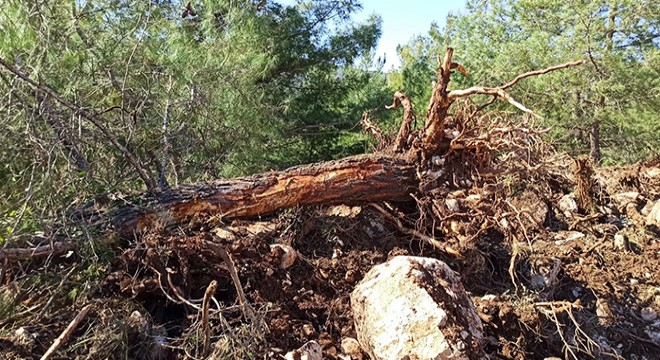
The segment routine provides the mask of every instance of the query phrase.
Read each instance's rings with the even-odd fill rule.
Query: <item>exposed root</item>
[[[430,236],[424,234],[414,229],[406,228],[401,221],[393,215],[388,212],[379,205],[373,203],[369,205],[377,210],[392,222],[396,225],[397,229],[403,233],[414,237],[431,245],[437,249],[445,253],[460,257],[462,254],[453,249],[449,246],[437,240]]]

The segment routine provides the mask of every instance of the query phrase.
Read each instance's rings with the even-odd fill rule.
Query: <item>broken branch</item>
[[[506,89],[514,85],[521,80],[528,77],[540,75],[548,73],[554,71],[570,67],[581,65],[585,63],[585,60],[579,60],[549,67],[545,69],[532,71],[519,75],[515,78],[509,82],[505,84],[497,87],[501,89]]]
[[[51,357],[56,350],[63,344],[67,341],[72,332],[76,329],[80,322],[84,319],[91,308],[92,304],[88,304],[83,308],[54,342],[48,350],[44,354],[39,360],[46,360]]]
[[[415,120],[415,117],[412,104],[408,96],[404,92],[397,91],[394,95],[394,100],[392,105],[385,107],[388,109],[396,109],[400,103],[404,109],[403,121],[399,131],[395,139],[394,152],[402,152],[408,148],[408,138],[410,133],[411,125]]]
[[[61,255],[76,248],[76,243],[69,241],[57,241],[50,244],[39,245],[32,248],[6,248],[0,250],[0,261],[7,260],[13,261],[31,258],[36,258],[54,255]]]

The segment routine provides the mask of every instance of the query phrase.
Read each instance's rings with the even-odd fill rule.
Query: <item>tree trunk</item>
[[[590,130],[589,136],[590,144],[590,157],[595,164],[599,164],[601,159],[601,155],[600,132],[600,121],[597,119],[595,119],[592,124]]]
[[[415,166],[402,158],[370,155],[351,157],[340,160],[295,167],[279,172],[264,173],[242,178],[223,180],[177,187],[156,194],[150,205],[142,206],[125,206],[119,209],[115,217],[115,228],[119,236],[127,239],[147,228],[167,226],[189,222],[204,222],[213,217],[217,220],[227,220],[268,215],[280,209],[306,205],[366,203],[381,201],[406,201],[411,199],[410,194],[417,191],[418,185]]]

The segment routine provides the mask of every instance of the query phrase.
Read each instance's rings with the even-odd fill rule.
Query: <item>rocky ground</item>
[[[325,359],[367,359],[366,355],[350,347],[356,336],[350,302],[350,293],[372,267],[400,254],[439,258],[459,273],[485,327],[485,352],[490,359],[600,358],[655,359],[660,348],[660,168],[656,162],[618,168],[600,168],[590,175],[590,204],[585,204],[572,183],[518,179],[500,185],[505,192],[508,212],[493,214],[497,226],[473,228],[470,216],[459,217],[493,200],[485,195],[486,188],[457,190],[444,197],[444,218],[428,233],[452,246],[440,250],[400,227],[420,229],[418,208],[407,204],[378,205],[342,206],[291,209],[258,221],[238,221],[208,228],[155,230],[136,242],[122,245],[118,251],[115,243],[91,242],[78,253],[3,267],[0,303],[0,351],[6,359],[30,359],[40,357],[87,303],[92,308],[52,358],[202,359],[205,353],[220,358],[277,358],[313,339],[320,343]],[[208,333],[204,317],[204,295],[213,279],[218,285],[208,300]],[[217,244],[228,253],[228,258],[207,243]]]

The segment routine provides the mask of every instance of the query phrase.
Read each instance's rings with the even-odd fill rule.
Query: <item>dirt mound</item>
[[[494,358],[521,359],[553,357],[651,359],[660,348],[660,274],[660,240],[657,227],[646,223],[652,206],[660,200],[660,170],[653,164],[640,164],[628,167],[594,169],[590,176],[586,202],[578,199],[575,180],[561,181],[550,174],[542,181],[515,181],[448,191],[427,201],[430,206],[340,206],[290,209],[260,221],[236,221],[211,228],[166,230],[158,229],[125,246],[120,254],[104,253],[103,247],[81,249],[84,254],[113,260],[106,269],[103,261],[71,263],[69,258],[55,258],[5,270],[4,279],[13,285],[4,287],[0,309],[3,314],[0,350],[8,359],[26,359],[45,352],[85,303],[91,303],[92,310],[70,336],[77,340],[59,353],[64,358],[113,358],[121,353],[130,358],[202,358],[204,353],[223,358],[276,358],[310,340],[318,340],[327,358],[339,358],[342,338],[355,337],[349,301],[350,292],[371,267],[399,254],[440,258],[460,274],[484,322],[487,338],[486,352]],[[423,210],[442,212],[443,221],[432,228],[448,248],[442,249],[420,240],[414,229],[423,229]],[[209,297],[207,289],[213,281],[216,285]],[[24,275],[42,272],[40,277]],[[496,201],[506,207],[491,206]]]
[[[575,184],[548,181],[533,183],[520,181],[485,190],[451,191],[442,205],[450,219],[437,228],[460,256],[445,252],[403,233],[391,217],[412,210],[391,208],[387,217],[381,206],[308,208],[289,210],[265,222],[238,221],[207,231],[188,234],[152,234],[121,255],[107,284],[109,293],[135,297],[147,309],[156,309],[153,319],[165,327],[176,354],[194,353],[195,345],[190,343],[190,328],[195,326],[197,311],[181,299],[202,299],[207,284],[214,279],[219,283],[216,299],[225,322],[210,316],[216,339],[243,325],[264,332],[249,347],[261,357],[275,357],[310,340],[319,340],[328,359],[338,355],[342,338],[355,337],[349,302],[350,291],[372,266],[400,254],[440,258],[461,274],[467,290],[471,293],[486,327],[488,338],[487,353],[501,358],[594,357],[650,358],[658,349],[658,324],[652,316],[660,310],[660,279],[657,271],[660,254],[660,241],[654,230],[629,218],[637,212],[642,220],[649,204],[658,200],[660,187],[653,166],[639,165],[635,167],[599,169],[592,175],[587,195],[592,203],[580,202],[572,190]],[[246,298],[254,313],[251,319],[244,310],[224,260],[203,244],[211,241],[225,247],[235,263]],[[504,194],[512,214],[492,212],[493,207],[485,207],[483,202],[495,200],[484,192]],[[292,267],[282,268],[283,251],[275,243],[294,249],[298,257]],[[223,348],[225,355],[247,348],[244,339],[225,340],[236,348]],[[484,227],[495,216],[500,216],[497,226]],[[474,218],[486,219],[475,231]],[[157,315],[166,305],[168,316]],[[577,205],[572,208],[564,203],[572,199]],[[632,197],[625,205],[619,198]]]

